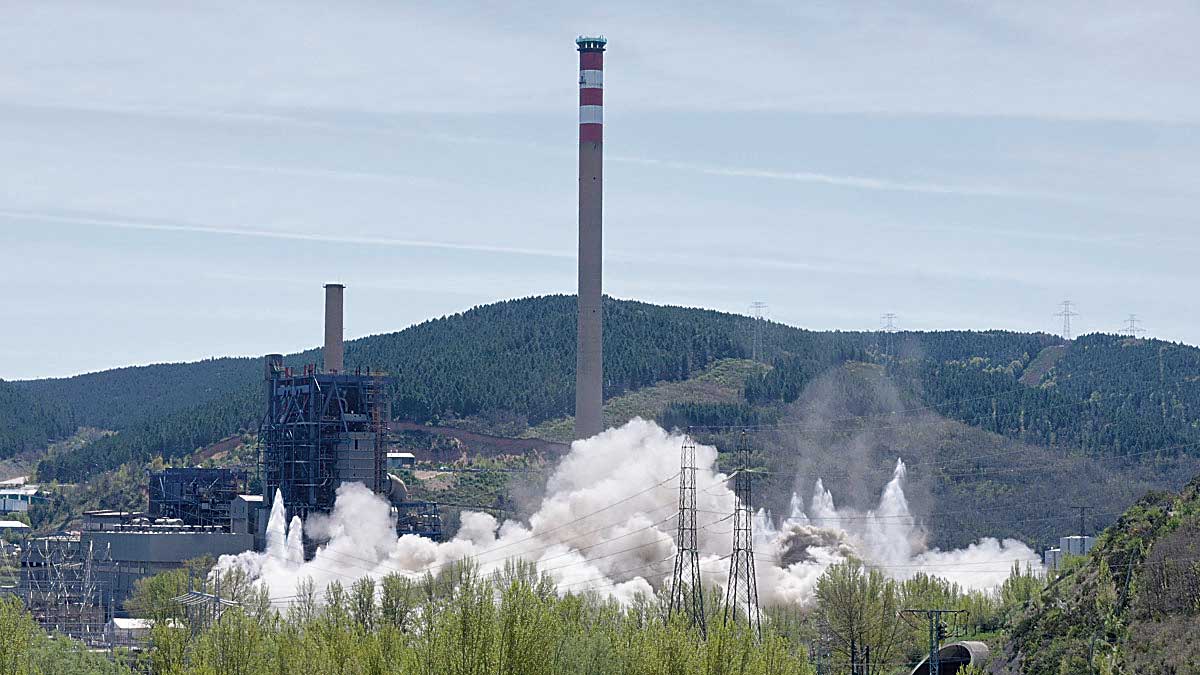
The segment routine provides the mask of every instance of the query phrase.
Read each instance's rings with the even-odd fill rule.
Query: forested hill
[[[836,365],[851,361],[877,362],[919,404],[968,423],[1042,445],[1058,445],[1107,454],[1151,454],[1200,440],[1200,349],[1154,341],[1093,334],[1067,344],[1055,336],[997,331],[905,333],[813,332],[766,321],[760,325],[764,360],[774,367],[745,383],[745,405],[768,410],[795,401],[809,381]],[[394,413],[418,421],[472,417],[536,423],[570,414],[574,397],[575,297],[549,296],[502,302],[426,322],[403,331],[349,341],[346,365],[383,369],[395,377]],[[75,480],[97,470],[158,455],[180,456],[228,434],[256,428],[261,402],[261,360],[227,357],[193,363],[124,368],[70,378],[10,383],[0,391],[0,416],[22,430],[0,437],[0,456],[82,425],[120,431],[81,450],[47,459],[38,470],[43,479]],[[689,378],[717,359],[750,356],[754,321],[748,317],[712,311],[605,299],[605,396],[610,397],[657,382]],[[705,424],[736,418],[742,411],[702,410]],[[319,350],[288,356],[291,366],[320,359]],[[674,410],[674,421],[688,423],[689,410]]]

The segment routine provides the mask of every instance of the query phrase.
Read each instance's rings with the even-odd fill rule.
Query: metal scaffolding
[[[200,526],[218,526],[229,532],[231,521],[231,507],[233,500],[247,489],[247,471],[237,468],[170,468],[163,471],[152,473],[149,480],[149,515],[153,518],[180,519],[185,525]]]
[[[386,489],[384,436],[386,415],[385,387],[381,376],[360,371],[350,374],[318,372],[314,366],[306,366],[299,375],[281,366],[281,359],[269,358],[267,365],[268,409],[260,432],[261,448],[260,466],[264,500],[267,508],[273,505],[278,490],[289,512],[306,520],[310,513],[332,511],[336,488],[343,482],[360,482],[378,494]]]
[[[82,540],[78,535],[66,534],[24,540],[20,559],[21,575],[17,593],[36,621],[46,630],[61,633],[93,647],[107,646],[106,624],[112,616],[111,592],[106,583],[98,579],[95,565],[109,560],[109,550],[96,550],[91,541]]]

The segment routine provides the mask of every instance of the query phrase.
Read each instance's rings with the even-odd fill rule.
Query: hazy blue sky
[[[876,329],[882,312],[896,312],[901,328],[1057,330],[1056,303],[1068,297],[1078,303],[1077,332],[1115,331],[1135,311],[1152,335],[1199,344],[1200,6],[1193,2],[701,3],[584,3],[213,2],[13,0],[0,13],[0,375],[10,379],[70,374],[122,365],[295,350],[319,344],[323,282],[347,283],[347,334],[357,338],[503,298],[574,291],[577,33],[603,32],[611,41],[606,63],[606,293],[619,297],[745,312],[752,301],[767,301],[771,318],[807,328]]]

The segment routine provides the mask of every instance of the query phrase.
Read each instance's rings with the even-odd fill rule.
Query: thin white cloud
[[[321,179],[356,180],[375,182],[430,186],[442,184],[442,182],[428,177],[388,173],[319,168],[291,167],[266,165],[196,163],[190,165],[198,168],[225,171],[269,174]]]
[[[468,244],[442,241],[344,235],[336,235],[189,224],[152,223],[143,221],[62,215],[36,212],[0,210],[0,217],[15,220],[35,221],[132,230],[210,234],[231,236],[342,244],[452,250],[522,255],[529,256],[573,259],[576,255],[572,251],[480,244]]]
[[[700,173],[707,175],[770,179],[828,185],[857,189],[944,195],[1008,197],[1064,198],[1060,194],[989,185],[960,185],[945,183],[909,182],[850,175],[840,175],[800,171],[784,171],[749,168],[729,167],[617,155],[607,157],[609,161],[632,163]]]

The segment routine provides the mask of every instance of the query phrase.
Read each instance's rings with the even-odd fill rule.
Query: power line
[[[752,425],[689,425],[689,430],[713,431],[742,429],[751,430],[810,430],[833,429],[836,422],[849,422],[879,417],[896,416],[910,412],[929,410],[969,401],[996,398],[1006,392],[954,401],[941,404],[912,408],[883,413],[852,416],[830,420],[820,426],[801,422]],[[955,420],[966,424],[972,424],[980,421],[1004,419],[1022,414],[1085,405],[1093,405],[1104,398],[1089,397],[1085,399],[1015,410],[1005,413],[987,413],[974,417]],[[942,423],[940,419],[924,420],[916,419],[898,423],[864,427],[864,430],[878,430],[907,427],[919,424],[929,424]],[[1157,391],[1166,386],[1163,382],[1153,386],[1138,390],[1130,391],[1112,392],[1107,398],[1127,397],[1131,395]],[[1170,384],[1194,384],[1200,381],[1186,376],[1180,376],[1179,380]]]
[[[941,641],[950,636],[951,634],[943,617],[948,616],[954,620],[956,629],[960,618],[965,618],[967,611],[963,610],[939,609],[904,609],[901,616],[923,617],[927,620],[929,629],[929,652],[928,671],[929,675],[941,675],[939,654]]]
[[[942,403],[917,406],[885,412],[860,415],[854,415],[829,419],[824,426],[807,425],[802,423],[788,423],[764,425],[689,425],[688,430],[757,429],[798,428],[831,428],[833,423],[865,420],[880,417],[891,417],[926,411],[933,411],[952,406],[982,400],[994,399],[1011,394],[1028,392],[1031,387],[1022,384],[1009,389],[993,393],[947,401]],[[1156,353],[1150,356],[1143,357],[1104,367],[1087,369],[1074,373],[1071,377],[1081,377],[1125,369],[1149,361],[1161,361],[1161,353]],[[1188,381],[1186,377],[1181,380]]]

